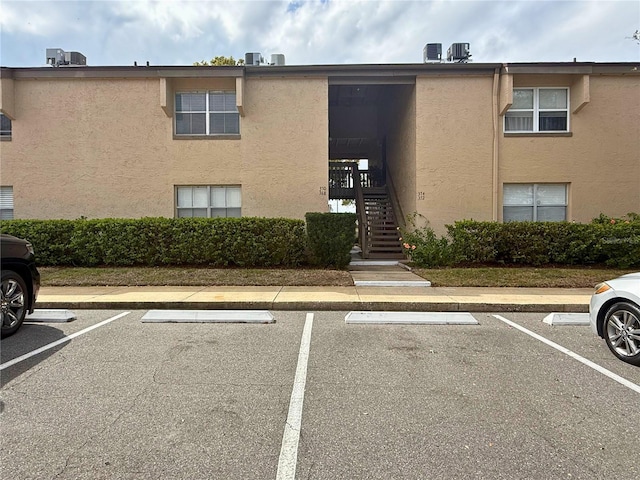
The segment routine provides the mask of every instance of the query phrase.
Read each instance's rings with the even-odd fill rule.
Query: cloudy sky
[[[572,1],[550,0],[499,1],[425,0],[362,0],[255,0],[251,1],[183,0],[152,1],[144,0],[51,0],[47,1],[0,0],[0,66],[31,67],[44,65],[46,47],[83,52],[89,65],[131,65],[148,61],[153,65],[187,65],[219,55],[244,58],[245,52],[261,52],[268,60],[271,53],[285,54],[287,64],[417,63],[422,61],[422,51],[425,43],[442,43],[444,52],[454,42],[470,43],[473,62],[545,62],[578,60],[603,62],[640,61],[640,44],[631,37],[640,27],[640,2],[636,0],[576,0]]]

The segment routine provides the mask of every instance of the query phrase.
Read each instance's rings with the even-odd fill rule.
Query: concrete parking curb
[[[76,316],[74,313],[67,309],[53,308],[51,309],[39,308],[31,314],[25,316],[25,321],[35,323],[41,322],[46,323],[66,323],[75,320]]]
[[[164,309],[181,310],[271,310],[296,311],[305,310],[350,311],[485,312],[562,312],[585,313],[588,309],[591,290],[587,289],[431,287],[361,287],[245,286],[241,287],[223,286],[201,287],[173,286],[143,287],[43,287],[38,298],[36,309],[116,309],[139,310]]]
[[[150,310],[140,319],[144,323],[249,323],[266,324],[275,322],[274,316],[269,311],[263,310],[188,310],[182,309],[178,310]]]
[[[406,325],[478,325],[478,321],[468,312],[407,312],[391,311],[387,312],[351,311],[345,318],[345,323],[350,324],[383,324]]]
[[[577,304],[538,303],[534,304],[485,302],[481,303],[459,302],[334,302],[312,301],[260,302],[236,302],[232,301],[218,302],[195,302],[153,301],[149,302],[115,301],[98,301],[66,302],[62,303],[54,302],[40,302],[35,305],[37,309],[115,309],[138,310],[164,309],[201,310],[271,310],[294,311],[312,310],[341,311],[361,310],[368,311],[467,312],[540,312],[544,313],[559,312],[588,313],[588,305]]]

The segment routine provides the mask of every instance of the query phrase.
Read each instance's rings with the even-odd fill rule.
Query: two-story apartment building
[[[362,214],[368,190],[388,198],[398,222],[413,211],[425,216],[438,233],[455,220],[561,220],[587,222],[600,213],[619,215],[640,211],[640,63],[575,63],[447,64],[183,67],[88,67],[0,68],[1,158],[0,174],[2,218],[80,218],[166,216],[257,216],[302,218],[307,211],[328,211],[328,198],[355,198]],[[370,172],[351,170],[329,161],[368,158]]]

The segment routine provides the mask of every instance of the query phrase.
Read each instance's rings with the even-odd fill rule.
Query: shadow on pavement
[[[2,365],[28,353],[61,339],[67,337],[61,330],[47,325],[39,324],[30,324],[26,323],[13,335],[3,339],[0,344],[0,362]],[[0,371],[0,387],[4,387],[10,382],[22,374],[26,372],[45,359],[48,358],[66,346],[68,342],[63,343]],[[1,412],[3,405],[0,405]]]

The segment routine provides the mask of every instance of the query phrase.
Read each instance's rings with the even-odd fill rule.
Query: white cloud
[[[229,1],[202,0],[182,1],[119,0],[49,1],[45,2],[2,0],[0,7],[1,64],[9,66],[41,66],[47,46],[85,53],[90,65],[127,65],[148,60],[155,65],[189,64],[218,55],[243,57],[245,52],[260,51],[267,57],[272,53],[285,53],[288,64],[415,63],[422,61],[422,48],[427,43],[442,43],[444,52],[452,42],[469,42],[474,62],[570,61],[575,57],[582,61],[640,61],[640,47],[629,38],[640,25],[640,2],[620,0],[600,1],[514,1],[454,0],[422,1],[387,0]]]

